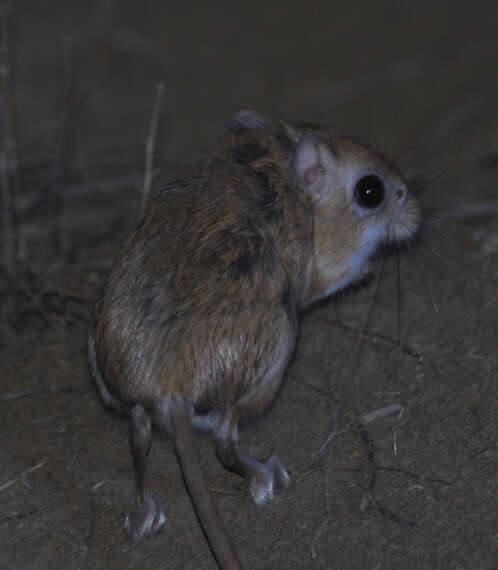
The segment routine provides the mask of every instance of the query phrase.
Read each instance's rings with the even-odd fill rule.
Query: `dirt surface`
[[[476,2],[460,10],[455,2],[305,3],[293,8],[287,3],[216,4],[186,3],[176,9],[156,0],[141,2],[98,1],[41,3],[23,0],[12,3],[9,31],[24,260],[15,279],[0,270],[0,569],[208,569],[216,567],[194,514],[170,442],[156,433],[150,458],[150,483],[165,498],[168,520],[161,535],[134,548],[126,542],[123,520],[133,483],[126,422],[103,408],[89,379],[85,348],[87,324],[117,249],[137,221],[143,172],[144,148],[157,82],[164,79],[166,90],[156,152],[157,184],[215,147],[223,137],[231,110],[245,106],[336,126],[372,144],[398,163],[417,187],[441,174],[421,195],[426,210],[438,205],[440,218],[426,218],[425,244],[401,257],[401,337],[407,346],[383,338],[398,339],[396,257],[387,262],[366,337],[360,342],[375,291],[375,283],[318,306],[303,316],[300,341],[283,389],[270,412],[242,430],[242,445],[252,455],[263,457],[277,450],[293,476],[293,486],[262,510],[250,504],[240,479],[222,470],[206,437],[199,440],[200,454],[210,488],[247,569],[321,568],[326,569],[492,569],[497,561],[497,466],[498,198],[497,14],[494,3]],[[405,413],[382,416],[366,426],[377,448],[377,488],[366,512],[359,511],[367,479],[366,447],[353,423],[360,415],[397,404]],[[62,187],[63,203],[57,207],[57,193]]]

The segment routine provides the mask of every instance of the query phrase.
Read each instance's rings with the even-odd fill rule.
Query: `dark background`
[[[10,116],[14,126],[20,247],[17,271],[1,271],[0,388],[0,569],[215,568],[190,504],[170,442],[157,436],[152,449],[150,475],[154,488],[164,496],[169,519],[161,536],[132,549],[126,541],[122,523],[132,483],[126,423],[102,407],[89,380],[84,344],[89,317],[118,247],[138,219],[146,140],[158,81],[166,83],[155,153],[156,185],[221,145],[230,113],[241,106],[336,127],[369,143],[398,164],[417,189],[437,177],[421,194],[424,209],[438,206],[440,219],[428,218],[424,245],[402,258],[401,338],[423,355],[423,363],[395,343],[370,335],[360,344],[358,332],[365,326],[375,287],[365,288],[310,311],[303,319],[299,347],[281,394],[270,412],[242,432],[242,443],[250,453],[262,457],[276,449],[292,473],[293,487],[262,510],[249,503],[238,478],[222,471],[206,438],[199,445],[208,481],[246,568],[455,568],[494,568],[496,563],[496,460],[498,220],[498,128],[497,13],[493,2],[286,2],[218,3],[108,0],[77,2],[12,1],[9,17],[10,109],[2,90],[0,148],[10,139],[5,117]],[[366,474],[365,449],[356,429],[339,435],[327,478],[322,467],[329,448],[319,453],[334,427],[334,412],[341,430],[360,415],[397,403],[404,407],[404,417],[385,416],[367,425],[377,444],[379,469],[376,498],[399,517],[388,517],[372,504],[365,514],[359,510]],[[386,267],[369,330],[392,339],[398,338],[395,258]],[[416,520],[416,529],[402,524],[404,519]]]

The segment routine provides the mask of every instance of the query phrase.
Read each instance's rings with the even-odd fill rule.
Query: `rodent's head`
[[[334,292],[362,278],[367,270],[367,263],[382,244],[400,243],[413,237],[419,225],[420,214],[415,198],[409,191],[406,183],[397,170],[386,160],[365,146],[350,138],[326,134],[322,131],[305,130],[300,133],[296,131],[297,145],[293,162],[295,174],[304,191],[308,193],[313,203],[315,269],[310,292],[311,301]]]
[[[232,117],[231,126],[232,134],[242,131],[255,133],[259,130],[271,130],[278,135],[284,133],[293,144],[292,167],[298,186],[310,197],[313,214],[313,245],[314,257],[307,297],[308,303],[326,296],[362,278],[368,270],[368,262],[381,245],[403,242],[413,237],[419,225],[420,214],[416,201],[399,172],[385,159],[367,147],[348,137],[333,135],[316,126],[299,123],[290,123],[280,118],[276,126],[252,111],[240,111]]]

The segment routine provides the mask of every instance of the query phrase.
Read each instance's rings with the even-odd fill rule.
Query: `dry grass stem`
[[[150,192],[154,177],[154,169],[153,165],[154,159],[154,151],[161,111],[163,97],[164,95],[164,82],[159,82],[157,88],[156,97],[146,145],[145,164],[145,170],[143,188],[143,203],[144,205]]]
[[[13,120],[11,72],[9,50],[9,8],[0,5],[0,66],[1,70],[0,77],[0,113],[3,138],[0,142],[0,168],[2,208],[3,239],[4,243],[3,254],[5,267],[10,276],[15,274],[19,255],[19,238],[17,228],[17,209],[18,183],[16,171],[16,156]]]
[[[0,491],[4,491],[14,485],[19,481],[25,478],[29,474],[39,469],[47,462],[48,458],[46,457],[33,466],[26,469],[21,474],[14,478],[8,481],[2,485],[0,485]]]
[[[376,333],[369,331],[360,331],[360,330],[350,326],[336,321],[326,317],[320,317],[320,320],[324,321],[333,326],[342,329],[342,330],[354,333],[360,341],[366,340],[372,343],[387,346],[399,347],[404,353],[416,359],[421,363],[424,361],[424,355],[413,346],[409,344],[382,334]]]

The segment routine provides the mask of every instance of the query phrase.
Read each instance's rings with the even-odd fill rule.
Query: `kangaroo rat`
[[[238,417],[263,411],[273,400],[295,348],[300,310],[364,277],[370,259],[381,244],[403,241],[413,236],[419,224],[419,210],[402,177],[389,162],[351,138],[331,134],[315,126],[275,119],[270,121],[253,111],[243,110],[231,116],[229,141],[224,152],[201,163],[191,174],[156,191],[149,199],[143,220],[118,255],[106,286],[89,339],[90,365],[103,402],[130,416],[135,486],[125,523],[130,540],[135,543],[160,530],[166,520],[161,500],[145,484],[146,461],[150,445],[152,424],[171,435],[196,510],[219,566],[225,569],[241,568],[199,469],[191,428],[193,424],[214,431],[216,454],[226,468],[246,478],[251,498],[260,506],[272,498],[277,487],[287,488],[291,478],[276,454],[261,462],[244,454],[238,446]]]

